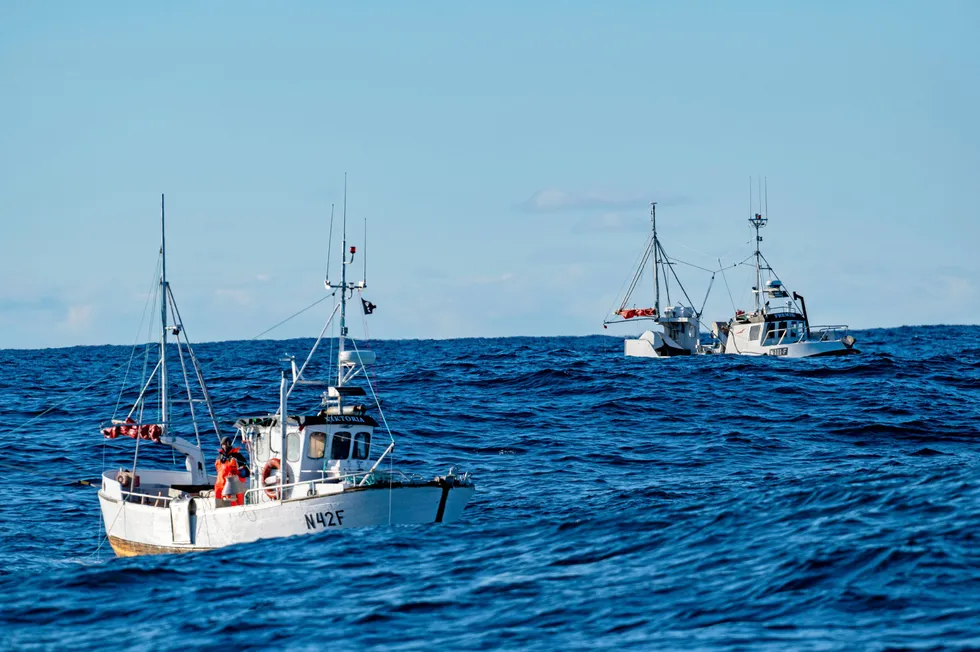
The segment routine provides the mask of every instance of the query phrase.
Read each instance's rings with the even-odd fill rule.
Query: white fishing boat
[[[105,438],[127,436],[136,439],[132,466],[103,471],[98,497],[108,541],[119,556],[208,550],[268,538],[305,535],[343,528],[397,524],[449,523],[458,519],[476,489],[468,475],[449,470],[446,475],[426,478],[398,471],[391,464],[394,443],[367,371],[376,358],[347,335],[347,302],[366,287],[366,281],[348,282],[347,267],[354,261],[355,247],[347,249],[345,208],[341,283],[324,282],[327,290],[339,299],[304,363],[299,367],[289,359],[289,372],[281,372],[278,410],[273,414],[238,419],[234,436],[248,451],[247,472],[225,477],[221,496],[214,493],[219,477],[204,450],[194,407],[203,405],[218,441],[224,435],[215,414],[202,369],[192,349],[166,276],[165,238],[160,249],[161,336],[158,361],[128,416],[103,429]],[[336,315],[340,316],[335,378],[321,382],[304,374]],[[175,421],[169,383],[168,334],[173,334],[185,388],[190,425],[183,429]],[[168,447],[183,464],[182,470],[140,465],[140,447],[150,445]],[[309,413],[290,411],[293,391],[319,385],[319,404]],[[158,395],[159,413],[150,405],[151,395]]]
[[[625,343],[625,356],[655,358],[679,356],[706,352],[700,341],[700,312],[695,307],[674,269],[674,263],[664,251],[657,234],[655,201],[651,205],[651,235],[629,286],[618,309],[613,312],[614,317],[604,320],[603,327],[628,321],[651,321],[661,326],[662,330],[646,330],[637,338],[626,338]],[[654,294],[652,306],[637,307],[633,299],[648,263],[652,269]],[[672,305],[669,280],[672,276],[686,303],[678,302]],[[661,311],[661,282],[664,286],[664,295],[668,306]]]
[[[761,356],[765,355],[793,358],[844,355],[858,353],[854,346],[856,339],[848,333],[847,325],[811,326],[803,296],[795,292],[791,294],[777,277],[760,250],[762,238],[759,232],[769,221],[761,212],[751,214],[749,222],[755,231],[755,250],[753,256],[755,263],[754,309],[750,311],[738,310],[730,322],[715,322],[711,331],[719,343],[715,350],[729,354]]]

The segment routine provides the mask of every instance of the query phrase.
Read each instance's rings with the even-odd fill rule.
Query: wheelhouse
[[[277,415],[239,419],[236,425],[242,438],[252,452],[252,473],[268,482],[271,469],[285,468],[285,484],[298,485],[312,482],[339,481],[349,476],[362,475],[373,467],[372,440],[377,423],[370,415],[330,415],[321,413],[313,416],[290,416],[287,420],[284,440],[282,426]]]

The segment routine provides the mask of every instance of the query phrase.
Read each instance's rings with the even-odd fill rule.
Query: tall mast
[[[755,214],[754,223],[756,234],[755,238],[756,242],[755,258],[756,260],[756,282],[755,305],[757,312],[760,308],[761,280],[760,242],[761,238],[759,231],[760,226],[759,221],[759,214]]]
[[[761,283],[761,258],[760,245],[762,238],[759,233],[760,229],[766,225],[768,218],[760,212],[749,217],[749,223],[755,230],[755,250],[754,254],[755,258],[756,278],[755,293],[755,310],[758,311],[761,307],[761,296],[762,292]],[[751,178],[750,180],[750,194],[751,192]]]
[[[343,386],[344,366],[339,362],[344,351],[345,337],[347,333],[346,320],[346,300],[347,284],[346,280],[347,254],[346,227],[347,183],[347,177],[345,172],[344,193],[342,251],[341,303],[340,318],[340,331],[338,349],[338,387]]]
[[[161,279],[160,283],[161,291],[161,350],[160,354],[161,362],[161,420],[165,429],[169,429],[168,413],[167,365],[166,360],[167,338],[167,291],[165,241],[165,208],[164,195],[161,193]]]
[[[655,318],[659,319],[660,315],[660,303],[659,280],[658,272],[659,270],[659,248],[656,229],[656,219],[655,212],[656,202],[651,202],[652,243],[654,257],[653,258],[653,278],[655,289]]]

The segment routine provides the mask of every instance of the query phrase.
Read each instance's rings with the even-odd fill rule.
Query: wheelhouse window
[[[760,332],[762,326],[756,325],[750,328],[749,339],[751,341],[755,341],[759,339]]]
[[[254,432],[256,452],[258,459],[263,462],[269,458],[270,448],[269,434],[260,430]]]
[[[335,432],[332,438],[331,447],[331,454],[330,458],[334,460],[341,460],[346,459],[350,456],[351,442],[351,437],[349,432]]]
[[[298,432],[288,432],[286,440],[286,459],[289,461],[294,462],[298,460],[300,455],[300,438]]]
[[[360,432],[355,434],[353,442],[353,450],[352,457],[353,459],[364,460],[368,458],[370,447],[370,433],[366,432]]]
[[[308,454],[308,458],[313,459],[321,459],[324,457],[326,444],[326,433],[322,432],[313,432],[309,435]]]

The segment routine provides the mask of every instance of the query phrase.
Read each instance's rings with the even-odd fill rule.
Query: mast
[[[345,337],[347,333],[346,320],[346,300],[347,284],[346,280],[347,254],[346,227],[347,183],[347,178],[345,172],[343,218],[342,253],[341,301],[340,320],[340,331],[338,347],[338,378],[337,387],[343,386],[344,368],[340,361],[344,352]]]
[[[753,215],[749,218],[749,223],[755,230],[755,250],[754,254],[755,260],[756,278],[755,293],[755,310],[759,311],[761,307],[761,296],[762,292],[761,283],[761,257],[760,244],[762,240],[759,230],[766,225],[768,218],[760,212]],[[750,182],[750,193],[751,191],[751,180]]]
[[[653,278],[655,289],[655,301],[654,305],[655,313],[655,318],[659,320],[660,314],[660,302],[659,279],[658,273],[659,267],[659,248],[656,229],[656,219],[655,212],[656,202],[651,202],[652,243],[654,256],[653,263]]]
[[[325,280],[325,286],[327,290],[339,290],[341,294],[339,307],[340,313],[340,332],[338,340],[337,375],[337,387],[343,387],[346,371],[357,365],[349,361],[344,361],[345,346],[348,330],[346,319],[347,293],[366,288],[366,281],[352,282],[347,282],[347,266],[353,264],[356,252],[356,247],[347,245],[346,218],[347,196],[347,177],[345,173],[344,193],[341,274],[341,280],[339,284],[331,283],[329,279]],[[366,236],[366,222],[365,224],[365,238]]]
[[[160,351],[161,367],[161,418],[164,430],[169,430],[168,415],[167,365],[166,360],[167,338],[167,289],[165,243],[165,208],[164,195],[161,194],[161,316],[161,347]]]

